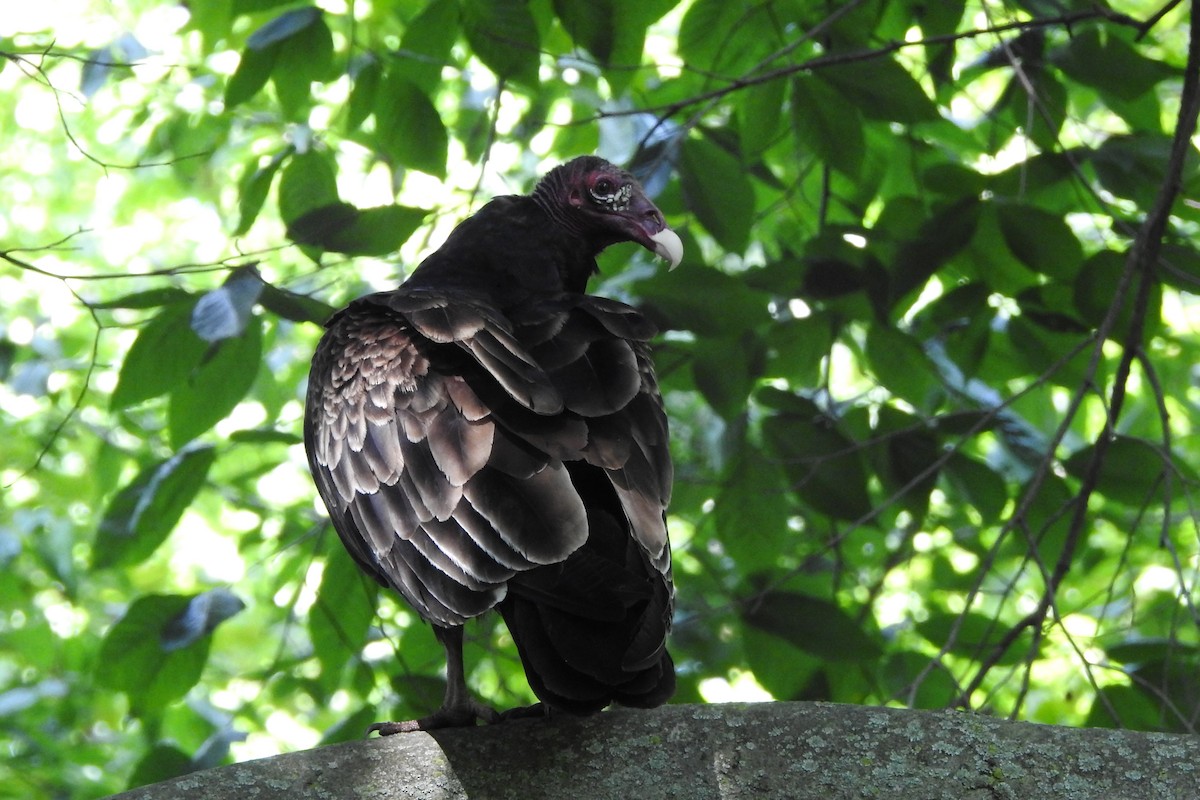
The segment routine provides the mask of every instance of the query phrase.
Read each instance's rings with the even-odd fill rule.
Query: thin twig
[[[732,80],[725,86],[676,101],[656,106],[644,106],[634,109],[603,110],[590,117],[572,121],[568,125],[591,124],[603,119],[651,113],[665,119],[690,107],[707,103],[743,89],[793,75],[853,63],[878,59],[907,48],[943,44],[1012,31],[1026,31],[1040,28],[1065,26],[1089,20],[1102,19],[1124,26],[1140,29],[1143,23],[1127,15],[1104,9],[1093,9],[1055,16],[1018,21],[978,29],[911,40],[893,42],[869,49],[819,56],[797,64],[791,64],[754,75],[743,76]]]
[[[1181,189],[1181,174],[1200,112],[1200,19],[1193,15],[1190,22],[1188,57],[1177,123],[1163,182],[1150,213],[1139,228],[1126,260],[1126,265],[1108,312],[1098,331],[1099,337],[1087,375],[1095,375],[1104,341],[1116,326],[1131,284],[1137,280],[1132,316],[1122,341],[1123,349],[1114,380],[1105,426],[1097,438],[1073,505],[1072,516],[1062,551],[1046,588],[1036,608],[1020,620],[995,646],[989,658],[980,664],[975,676],[960,696],[960,702],[965,704],[991,668],[996,665],[1025,629],[1042,625],[1070,568],[1075,550],[1088,519],[1088,501],[1095,490],[1124,405],[1131,366],[1141,346],[1151,291],[1155,284],[1156,266],[1171,209]],[[1082,388],[1075,397],[1082,398]]]

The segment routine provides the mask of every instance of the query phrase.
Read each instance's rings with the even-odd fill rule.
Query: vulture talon
[[[313,359],[306,398],[304,444],[315,483],[341,541],[361,569],[402,596],[433,628],[446,653],[446,696],[438,712],[417,720],[373,723],[368,730],[383,736],[559,713],[592,714],[613,703],[649,708],[665,703],[675,690],[674,666],[665,647],[675,600],[665,514],[673,483],[667,421],[649,350],[655,326],[634,307],[585,293],[602,249],[633,241],[676,267],[683,258],[682,242],[631,174],[598,157],[583,156],[549,171],[529,195],[496,197],[453,230],[440,248],[425,259],[399,288],[362,297],[331,317]],[[503,615],[539,705],[498,713],[470,696],[462,665],[462,625],[494,609]]]

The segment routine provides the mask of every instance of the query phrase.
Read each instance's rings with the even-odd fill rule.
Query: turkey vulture
[[[667,424],[647,344],[655,327],[633,307],[585,293],[600,251],[618,242],[635,241],[677,266],[683,245],[632,175],[602,159],[584,155],[549,171],[528,196],[498,196],[459,225],[398,289],[362,296],[332,317],[314,355],[307,392],[304,439],[311,471],[338,535],[363,571],[401,594],[433,628],[447,656],[447,690],[440,710],[419,720],[373,724],[380,734],[489,722],[533,710],[592,714],[613,703],[648,708],[663,704],[674,692],[674,665],[664,645],[672,619],[673,590],[665,514],[672,483]],[[541,704],[500,715],[468,693],[462,662],[462,625],[494,608],[501,614],[517,646],[527,679]]]

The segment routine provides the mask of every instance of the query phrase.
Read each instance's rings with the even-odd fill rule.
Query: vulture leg
[[[415,720],[392,722],[377,722],[368,727],[367,733],[377,732],[382,736],[421,730],[432,730],[441,728],[471,726],[479,720],[489,723],[497,722],[500,718],[496,711],[475,699],[466,685],[463,661],[463,630],[461,626],[448,627],[434,626],[435,634],[445,650],[447,662],[447,688],[442,706],[434,714]]]

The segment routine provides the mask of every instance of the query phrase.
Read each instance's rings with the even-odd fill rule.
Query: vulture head
[[[676,267],[682,258],[683,248],[679,236],[666,225],[662,213],[647,197],[639,182],[628,172],[599,157],[582,155],[549,171],[536,186],[533,195],[543,209],[555,220],[586,240],[597,254],[610,245],[626,241],[635,241],[669,262],[670,269]]]

